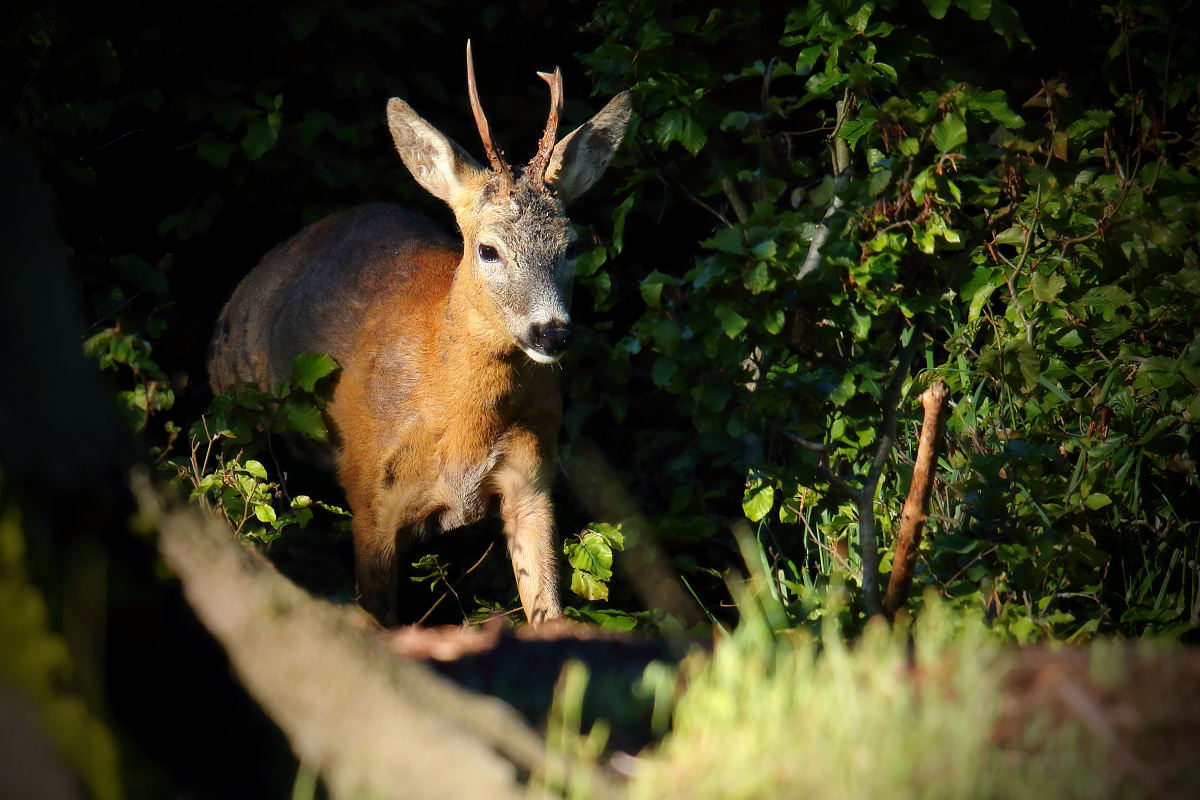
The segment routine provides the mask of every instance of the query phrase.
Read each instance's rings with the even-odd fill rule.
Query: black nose
[[[535,349],[541,353],[553,357],[559,357],[565,352],[571,337],[571,332],[567,323],[560,321],[552,321],[547,323],[535,323],[531,325],[532,342]]]

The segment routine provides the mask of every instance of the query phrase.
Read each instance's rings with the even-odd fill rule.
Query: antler
[[[491,135],[486,118],[479,101],[475,77],[471,44],[469,39],[466,47],[469,97],[472,109],[492,170],[500,176],[500,194],[509,194],[512,189],[512,171],[508,164],[504,161],[503,152]]]
[[[536,154],[529,164],[527,169],[535,185],[541,185],[556,139],[557,127],[563,104],[563,92],[561,72],[557,66],[553,73],[537,72],[539,76],[549,84],[551,91],[551,107],[548,120]]]

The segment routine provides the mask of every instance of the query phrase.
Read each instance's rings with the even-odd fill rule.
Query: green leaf
[[[732,111],[727,114],[720,124],[721,130],[732,130],[742,131],[750,121],[750,117],[745,111]]]
[[[570,565],[576,569],[586,571],[602,580],[608,580],[612,575],[611,569],[613,558],[610,541],[600,532],[588,528],[577,541],[567,543],[564,549]]]
[[[759,521],[769,514],[773,507],[774,487],[770,484],[763,484],[746,489],[745,496],[742,504],[743,510],[747,518],[755,522]]]
[[[987,20],[991,12],[992,0],[955,0],[955,5],[967,12],[973,20]]]
[[[1058,339],[1056,343],[1059,347],[1072,348],[1080,346],[1083,343],[1081,335],[1077,329],[1072,329]]]
[[[147,291],[160,296],[165,296],[168,291],[168,284],[166,276],[160,273],[140,257],[130,254],[113,258],[110,263],[118,269],[122,278],[132,284],[141,291]]]
[[[1132,299],[1132,295],[1120,287],[1110,285],[1092,288],[1075,302],[1082,306],[1113,308],[1128,304]]]
[[[1009,342],[1004,347],[1005,354],[1015,356],[1027,389],[1031,388],[1036,384],[1041,373],[1041,365],[1039,356],[1033,346],[1024,337]]]
[[[590,601],[608,600],[608,587],[604,582],[597,579],[589,573],[579,570],[574,570],[572,574],[570,590],[576,594]]]
[[[302,353],[293,360],[291,376],[291,383],[310,393],[314,392],[318,381],[340,368],[334,357],[324,353]]]
[[[91,53],[93,61],[101,78],[102,85],[108,86],[116,83],[120,76],[121,70],[117,53],[114,47],[109,40],[97,37],[91,41]]]
[[[610,613],[611,614],[597,613],[593,613],[593,617],[599,617],[600,631],[621,632],[629,632],[634,630],[637,626],[639,620],[626,612]]]
[[[745,249],[741,231],[736,228],[723,228],[715,233],[713,238],[704,242],[703,246],[736,255],[745,253]]]
[[[663,286],[662,282],[650,282],[642,281],[639,286],[642,297],[647,306],[655,309],[660,308],[661,304],[660,298]]]
[[[247,460],[244,465],[244,469],[252,475],[264,481],[268,479],[268,475],[262,463],[256,460]]]
[[[956,113],[948,113],[944,119],[933,126],[931,136],[933,142],[943,154],[954,150],[967,141],[967,132],[965,122],[962,116]]]
[[[223,170],[227,168],[231,157],[237,149],[236,145],[230,142],[209,140],[200,143],[197,147],[197,155],[206,161],[215,169]]]
[[[967,91],[968,107],[971,111],[1001,123],[1009,129],[1020,129],[1024,124],[1024,120],[1009,107],[1006,94],[1003,90],[984,91],[979,89],[971,89]]]
[[[1040,273],[1035,273],[1031,286],[1034,298],[1039,302],[1048,303],[1054,300],[1066,285],[1066,279],[1057,273],[1052,273],[1048,278]]]
[[[623,236],[626,217],[631,209],[640,201],[640,192],[634,191],[621,202],[613,212],[612,216],[613,222],[613,231],[612,238],[614,251],[619,254],[623,249]]]
[[[943,534],[935,536],[933,543],[933,549],[936,551],[942,551],[960,554],[965,554],[971,552],[977,548],[978,541],[969,537],[957,534]]]
[[[607,248],[599,246],[579,254],[576,260],[576,277],[585,277],[593,275],[605,262],[607,258]]]
[[[735,338],[744,330],[748,323],[747,319],[734,311],[728,304],[720,303],[714,309],[714,313],[718,318],[726,335],[731,339]]]
[[[852,329],[855,340],[860,341],[865,340],[869,332],[873,318],[871,314],[867,313],[861,313],[852,307],[849,310],[853,320]]]
[[[931,16],[935,19],[943,19],[951,4],[951,0],[923,0],[924,3]]]
[[[1114,502],[1106,494],[1100,493],[1092,493],[1082,502],[1088,509],[1097,510],[1106,507]]]
[[[307,437],[323,442],[328,440],[328,433],[319,409],[310,402],[300,402],[290,399],[280,409],[280,415],[285,429],[295,430]]]
[[[768,239],[757,244],[750,249],[750,252],[761,259],[771,259],[775,257],[778,249],[776,242],[772,239]]]
[[[677,321],[670,318],[661,318],[654,321],[651,330],[655,349],[667,355],[673,355],[679,347],[682,340],[682,332]]]
[[[256,505],[254,511],[255,517],[260,521],[266,523],[272,523],[276,521],[276,513],[274,509],[270,504],[264,503],[265,504]]]
[[[994,31],[1004,37],[1007,45],[1011,47],[1014,39],[1031,44],[1031,39],[1021,24],[1017,12],[1003,0],[993,0],[989,20]]]
[[[978,288],[972,298],[969,307],[968,318],[968,322],[974,321],[979,315],[983,307],[999,284],[995,282],[988,282]]]
[[[745,288],[755,295],[774,287],[774,282],[771,277],[769,268],[765,262],[757,262],[753,267],[743,271],[743,284]]]
[[[625,536],[620,523],[614,525],[606,523],[592,523],[589,527],[590,530],[603,537],[610,547],[618,551],[623,551],[625,548]]]
[[[270,114],[257,114],[248,125],[247,132],[240,143],[249,161],[256,160],[272,149],[278,141],[279,120],[277,112]]]
[[[807,75],[824,52],[824,46],[823,42],[808,46],[800,51],[795,67],[795,71],[797,75]]]
[[[694,155],[700,151],[706,142],[707,138],[703,130],[694,119],[685,109],[673,108],[664,113],[655,127],[655,134],[659,143],[664,149],[673,141],[678,141],[690,152]]]
[[[1025,239],[1026,230],[1018,225],[1012,225],[995,236],[993,240],[995,244],[1022,245]]]
[[[669,385],[677,371],[678,367],[674,359],[664,354],[658,358],[651,370],[651,376],[656,386],[665,387]]]
[[[1068,145],[1069,139],[1067,131],[1058,130],[1053,133],[1052,142],[1052,150],[1054,157],[1064,161],[1068,161]]]
[[[870,123],[854,120],[848,120],[841,125],[838,129],[835,138],[846,139],[849,147],[852,151],[858,142],[872,127]]]
[[[893,174],[891,169],[886,169],[871,173],[869,180],[868,189],[869,194],[874,197],[878,195],[885,190],[890,182]]]

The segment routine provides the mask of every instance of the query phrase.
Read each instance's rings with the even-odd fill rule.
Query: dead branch
[[[925,522],[928,514],[931,493],[936,477],[937,460],[944,430],[945,412],[948,406],[949,392],[945,382],[938,379],[921,396],[924,416],[911,485],[902,511],[893,564],[884,601],[884,612],[890,621],[907,600]]]
[[[419,798],[514,798],[524,795],[517,774],[537,772],[558,756],[546,752],[544,741],[507,704],[464,690],[420,664],[395,656],[377,634],[377,627],[357,610],[347,610],[316,599],[286,579],[254,551],[238,544],[229,530],[216,519],[192,507],[167,508],[144,471],[134,476],[133,487],[143,514],[158,522],[160,553],[181,580],[185,596],[202,623],[224,647],[242,683],[284,733],[300,761],[323,778],[332,797]],[[592,783],[608,794],[603,775],[593,774]],[[574,767],[555,761],[552,768]]]

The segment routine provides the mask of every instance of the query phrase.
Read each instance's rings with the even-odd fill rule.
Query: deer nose
[[[558,358],[565,352],[571,337],[571,332],[568,323],[560,320],[553,320],[546,323],[533,323],[530,330],[533,347],[540,353],[553,358]]]

